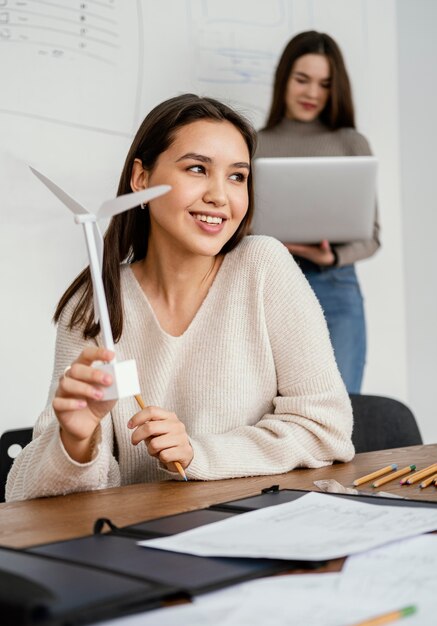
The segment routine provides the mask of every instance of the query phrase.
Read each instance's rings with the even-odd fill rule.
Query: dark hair
[[[281,122],[285,115],[285,96],[287,83],[294,64],[297,59],[307,54],[318,54],[326,56],[330,66],[331,76],[330,95],[327,103],[320,115],[320,120],[333,130],[343,127],[350,127],[355,128],[354,111],[351,88],[342,54],[337,44],[329,35],[315,31],[307,31],[297,35],[289,41],[282,54],[276,69],[271,106],[265,129],[272,128]]]
[[[158,105],[147,115],[136,134],[127,156],[120,178],[117,195],[122,195],[132,192],[130,182],[134,159],[140,159],[145,169],[151,171],[160,155],[172,144],[179,129],[198,120],[228,121],[238,129],[246,142],[251,159],[254,153],[256,142],[255,131],[248,121],[228,106],[216,100],[191,94],[185,94],[170,99]],[[149,210],[142,210],[139,206],[112,218],[104,238],[103,280],[114,341],[120,340],[123,328],[123,310],[120,286],[120,263],[125,262],[133,262],[146,258],[150,228]],[[80,290],[80,296],[69,321],[69,329],[83,325],[83,335],[85,339],[96,337],[100,330],[100,325],[94,321],[92,282],[89,267],[81,272],[67,289],[58,303],[53,319],[57,323],[62,312],[73,295]],[[233,249],[249,231],[253,214],[253,197],[252,178],[249,172],[248,183],[248,192],[249,198],[248,209],[236,232],[222,249],[220,253],[226,253]]]

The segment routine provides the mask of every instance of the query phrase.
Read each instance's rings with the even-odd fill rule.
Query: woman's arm
[[[332,249],[335,251],[336,257],[335,265],[339,267],[355,263],[356,262],[371,257],[380,248],[380,230],[378,208],[376,204],[372,239],[355,241],[344,244],[338,244],[332,245]]]
[[[52,405],[54,398],[59,396],[60,381],[67,366],[71,365],[86,347],[95,349],[95,344],[85,342],[79,329],[69,330],[67,324],[71,314],[71,306],[67,306],[61,317],[57,333],[54,368],[47,406],[38,419],[34,428],[33,440],[19,455],[13,465],[9,474],[6,489],[6,501],[22,500],[44,496],[63,494],[80,491],[85,491],[118,485],[120,481],[118,464],[112,454],[113,442],[112,420],[109,413],[103,418],[91,437],[87,462],[81,463],[71,457],[63,443],[60,435],[61,427]]]
[[[348,461],[354,456],[354,449],[351,441],[352,413],[350,401],[336,365],[326,325],[321,308],[306,280],[284,247],[275,241],[264,280],[263,302],[258,314],[264,316],[270,341],[277,381],[277,396],[272,399],[274,410],[263,416],[254,426],[244,425],[226,433],[200,436],[190,439],[195,456],[185,472],[190,479],[214,479],[253,475],[264,475],[286,472],[298,467],[319,467],[330,464],[335,460]]]

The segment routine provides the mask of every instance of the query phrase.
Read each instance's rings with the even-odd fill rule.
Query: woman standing
[[[354,111],[349,80],[341,52],[335,41],[327,35],[313,30],[296,35],[286,46],[276,70],[271,108],[266,125],[259,133],[257,157],[307,157],[364,156],[372,154],[367,140],[355,130]],[[380,246],[377,214],[375,208],[375,219],[372,239],[339,244],[322,240],[319,245],[300,245],[289,242],[284,242],[289,251],[294,255],[316,294],[324,311],[339,369],[349,393],[360,393],[366,354],[366,334],[363,301],[354,266],[355,262],[370,257]]]

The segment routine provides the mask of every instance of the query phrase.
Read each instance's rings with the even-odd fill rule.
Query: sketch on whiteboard
[[[19,115],[113,134],[129,136],[134,124],[141,90],[142,60],[140,56],[142,33],[140,22],[141,3],[118,0],[83,1],[59,0],[48,3],[37,3],[31,0],[1,0],[0,5],[0,46],[3,62],[0,67],[0,83],[9,87],[0,92],[0,112]]]
[[[212,0],[187,0],[192,32],[193,58],[193,81],[202,86],[207,94],[219,98],[225,97],[251,118],[254,123],[258,125],[263,123],[270,99],[274,70],[282,45],[289,39],[290,30],[289,3],[284,0],[271,0],[265,3],[254,3],[249,0],[240,0],[237,4],[232,0],[224,0],[219,3]]]

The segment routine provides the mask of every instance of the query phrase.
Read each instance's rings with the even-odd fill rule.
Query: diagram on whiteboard
[[[289,16],[289,4],[283,0],[272,0],[254,3],[249,0],[222,0],[218,2],[211,0],[188,0],[191,21],[193,48],[193,80],[206,88],[209,94],[221,98],[225,92],[231,100],[242,105],[253,112],[252,116],[263,119],[270,100],[274,68],[282,45],[289,37],[290,29]]]
[[[9,87],[0,90],[0,111],[122,135],[130,135],[136,113],[141,86],[142,48],[142,32],[139,26],[140,2],[116,0],[82,1],[68,0],[45,2],[33,0],[0,0],[0,83]]]

